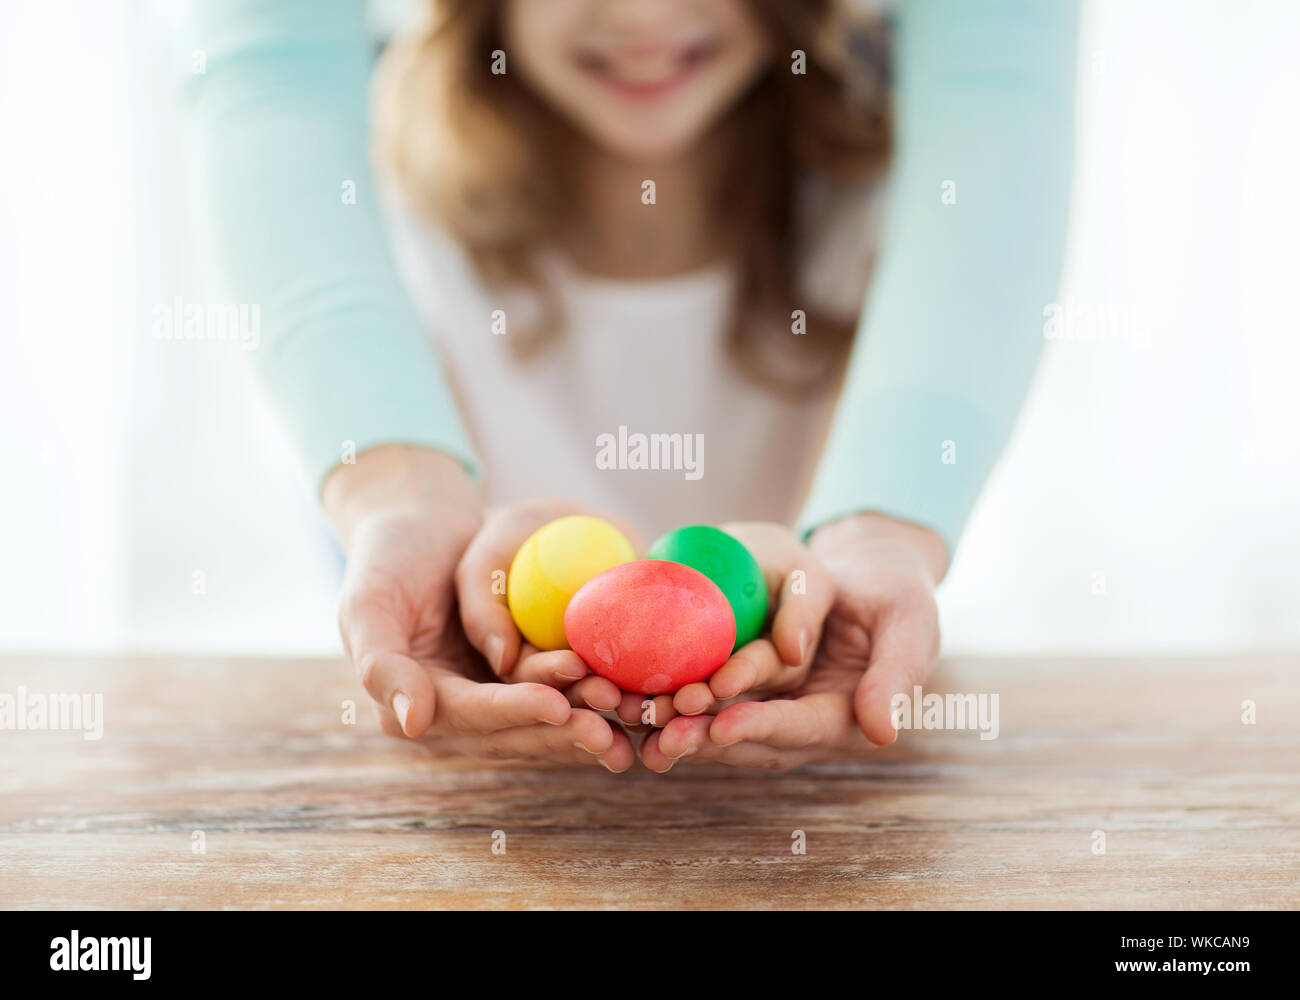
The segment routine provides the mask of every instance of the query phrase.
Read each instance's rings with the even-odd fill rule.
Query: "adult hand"
[[[456,608],[455,568],[484,519],[477,489],[459,464],[444,454],[421,448],[389,446],[362,453],[356,464],[337,467],[325,484],[323,502],[348,555],[339,618],[344,645],[379,712],[382,728],[391,735],[415,739],[435,749],[494,759],[531,758],[559,762],[600,763],[612,770],[625,770],[634,759],[630,743],[595,712],[574,710],[563,693],[542,683],[498,683],[465,637]]]
[[[811,761],[854,755],[896,740],[890,705],[893,696],[924,682],[938,657],[939,632],[934,590],[946,569],[948,556],[944,541],[928,529],[877,515],[859,515],[824,526],[810,538],[810,549],[830,574],[837,591],[808,680],[789,697],[737,703],[722,709],[716,716],[677,717],[642,743],[641,758],[650,769],[663,772],[683,758],[752,767],[787,768]]]
[[[763,572],[771,611],[770,626],[763,636],[743,645],[706,681],[685,686],[671,699],[675,715],[715,714],[729,701],[743,697],[749,700],[797,690],[804,684],[821,636],[823,624],[833,602],[835,589],[829,573],[787,526],[767,522],[737,522],[720,525],[721,529],[741,541],[755,558]],[[670,719],[659,717],[660,725]]]

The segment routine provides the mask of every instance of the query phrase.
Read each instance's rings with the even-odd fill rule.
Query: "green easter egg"
[[[761,568],[747,548],[736,538],[712,526],[695,525],[680,528],[666,533],[651,546],[646,558],[672,561],[686,565],[704,574],[722,591],[730,605],[736,620],[736,640],[734,648],[739,648],[762,634],[768,611],[767,589]]]

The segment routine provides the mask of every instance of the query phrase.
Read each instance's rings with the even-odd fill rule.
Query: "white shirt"
[[[735,273],[729,264],[663,280],[616,280],[583,275],[552,259],[550,266],[562,309],[563,330],[527,361],[518,361],[509,346],[510,328],[530,319],[529,302],[485,289],[462,250],[441,230],[416,220],[389,202],[398,268],[434,337],[478,453],[490,504],[509,503],[546,495],[567,498],[632,522],[648,544],[665,531],[688,524],[757,519],[789,523],[797,515],[822,443],[834,400],[829,393],[808,401],[786,401],[737,370],[726,346]],[[802,269],[802,289],[823,308],[846,318],[856,315],[880,222],[881,191],[865,188],[835,205],[809,187],[806,215],[821,227],[816,245]],[[673,468],[644,468],[658,451],[652,443]],[[788,363],[799,361],[797,344]]]

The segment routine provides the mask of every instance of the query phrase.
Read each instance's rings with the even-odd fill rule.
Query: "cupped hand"
[[[339,618],[344,645],[378,711],[384,732],[417,740],[434,750],[492,759],[513,758],[600,764],[615,772],[628,769],[635,757],[627,737],[593,711],[575,710],[563,693],[543,683],[500,684],[465,637],[456,608],[455,569],[483,520],[476,490],[461,467],[445,455],[419,448],[386,447],[362,454],[355,465],[339,467],[326,483],[323,499],[348,554]]]
[[[760,564],[767,585],[771,624],[764,635],[740,647],[707,681],[685,685],[671,699],[671,712],[662,712],[656,702],[655,721],[661,726],[675,717],[715,714],[727,703],[738,698],[755,699],[796,690],[805,682],[821,636],[823,624],[834,599],[834,585],[827,570],[789,528],[772,522],[735,522],[721,525],[721,529],[741,541]]]
[[[731,704],[713,715],[679,716],[643,741],[639,756],[649,769],[665,773],[677,760],[712,761],[739,766],[783,769],[814,761],[853,756],[896,740],[890,704],[894,696],[924,682],[938,657],[939,631],[934,589],[947,567],[947,549],[941,538],[927,529],[876,515],[861,515],[832,523],[814,534],[809,546],[834,581],[835,593],[814,662],[804,684],[788,696]]]
[[[471,645],[483,655],[495,675],[512,683],[541,683],[563,692],[571,706],[610,712],[619,706],[623,693],[610,681],[591,672],[582,659],[571,650],[539,651],[524,640],[510,615],[504,585],[513,557],[530,535],[552,520],[571,515],[597,516],[613,525],[627,538],[637,552],[645,551],[637,533],[629,524],[566,500],[546,498],[491,509],[459,560],[455,575],[455,589],[464,633]]]

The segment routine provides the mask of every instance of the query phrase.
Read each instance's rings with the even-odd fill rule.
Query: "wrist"
[[[816,554],[829,556],[864,544],[871,545],[902,546],[912,551],[920,558],[936,585],[942,580],[947,570],[950,557],[946,543],[935,531],[918,524],[897,519],[881,514],[868,512],[851,515],[829,522],[817,528],[808,541],[809,548]]]
[[[429,448],[405,445],[385,445],[360,453],[355,462],[336,466],[327,477],[322,489],[322,506],[347,550],[355,526],[367,517],[380,513],[419,512],[436,513],[452,530],[475,531],[481,520],[483,504],[478,488],[462,464],[449,454]]]

